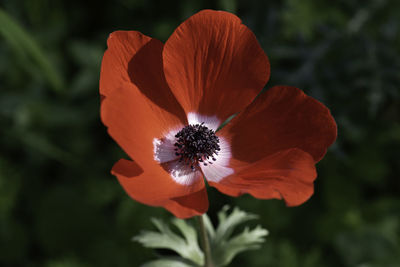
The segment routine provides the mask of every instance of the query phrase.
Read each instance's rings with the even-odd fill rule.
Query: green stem
[[[198,216],[196,217],[199,225],[200,235],[202,246],[205,257],[204,267],[214,267],[214,265],[212,261],[212,258],[210,246],[208,235],[204,224],[203,218],[202,216]]]

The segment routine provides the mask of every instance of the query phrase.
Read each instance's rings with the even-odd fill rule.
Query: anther
[[[190,125],[186,126],[179,131],[175,136],[176,140],[175,146],[176,156],[180,156],[179,162],[185,162],[185,164],[190,165],[191,169],[195,171],[195,167],[199,162],[203,162],[204,166],[208,165],[205,161],[211,164],[210,157],[213,161],[217,161],[214,155],[218,155],[218,151],[221,151],[219,144],[219,138],[215,134],[213,130],[208,128],[202,123],[200,124]]]

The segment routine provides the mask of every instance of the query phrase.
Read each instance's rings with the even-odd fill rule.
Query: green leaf
[[[237,11],[237,2],[234,0],[219,0],[218,4],[221,9],[229,12],[234,13]]]
[[[18,193],[20,189],[23,180],[21,176],[20,170],[17,169],[15,165],[10,164],[7,160],[0,155],[0,221],[3,221],[10,216],[14,207],[17,203]]]
[[[265,241],[264,237],[268,234],[268,231],[262,228],[259,225],[251,231],[247,226],[243,232],[237,235],[224,244],[223,249],[223,253],[218,255],[218,260],[216,260],[222,267],[230,263],[235,256],[239,253],[248,250],[260,249],[261,244]]]
[[[207,231],[209,235],[210,239],[214,239],[215,237],[215,230],[213,225],[212,225],[211,221],[207,215],[205,214],[204,213],[203,218],[204,224]]]
[[[48,261],[45,266],[48,267],[85,267],[89,266],[83,263],[79,262],[79,260],[74,258],[64,258],[66,259],[52,260]]]
[[[247,213],[235,207],[232,212],[228,217],[227,212],[229,210],[229,206],[224,206],[220,212],[218,214],[219,225],[216,231],[215,240],[216,243],[220,242],[229,238],[231,235],[236,226],[250,220],[257,219],[258,217],[257,215],[253,214]]]
[[[155,260],[141,265],[141,267],[189,267],[198,266],[188,263],[187,263],[180,259],[158,259],[160,260]]]
[[[213,232],[209,232],[213,261],[216,266],[227,266],[237,254],[244,251],[258,249],[265,240],[264,237],[268,235],[268,231],[260,226],[258,226],[251,230],[247,227],[240,233],[232,237],[231,236],[237,226],[245,222],[258,218],[258,216],[241,210],[235,207],[232,212],[228,215],[229,206],[224,206],[222,210],[218,214],[219,224],[213,238]],[[207,218],[207,215],[203,216]]]
[[[172,222],[178,229],[183,236],[177,234],[172,231],[167,224],[160,220],[153,218],[151,222],[155,225],[159,232],[153,231],[143,231],[137,236],[132,239],[138,242],[144,246],[150,248],[156,248],[169,249],[174,251],[184,258],[190,260],[199,265],[203,264],[204,258],[203,252],[200,249],[198,243],[196,230],[193,227],[183,220],[173,219]]]
[[[28,146],[40,152],[44,155],[48,156],[48,157],[59,161],[65,163],[73,163],[74,159],[72,155],[58,146],[52,143],[42,135],[35,133],[31,132],[28,132],[18,135],[22,142]]]
[[[258,218],[257,215],[245,212],[235,207],[230,214],[228,214],[229,206],[225,206],[218,214],[219,226],[215,229],[209,217],[205,214],[203,216],[204,226],[209,236],[213,263],[215,267],[222,266],[227,266],[238,253],[248,250],[258,249],[265,240],[264,238],[269,232],[260,226],[257,226],[251,230],[247,227],[240,233],[233,235],[237,226],[251,220]],[[143,266],[148,267],[157,266],[202,266],[204,262],[204,253],[200,250],[199,246],[197,233],[193,226],[182,220],[174,218],[171,223],[179,230],[181,236],[171,230],[169,226],[160,220],[156,219],[152,219],[153,223],[159,231],[143,231],[137,236],[132,239],[149,248],[170,249],[179,254],[182,258],[162,258],[158,260],[147,263]]]
[[[234,114],[229,117],[220,125],[216,131],[217,132],[227,125],[234,117],[237,117],[235,116],[239,114],[237,113]]]
[[[31,57],[38,66],[42,71],[42,73],[48,81],[53,89],[57,91],[62,90],[63,86],[63,81],[60,74],[56,70],[48,58],[36,42],[16,21],[0,8],[0,33],[10,45],[17,53],[21,57],[25,59],[27,56]]]

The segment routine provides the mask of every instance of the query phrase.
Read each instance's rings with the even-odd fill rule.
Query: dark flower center
[[[179,131],[175,136],[176,140],[175,147],[176,155],[180,157],[179,161],[191,166],[192,170],[194,170],[198,163],[201,162],[206,166],[216,160],[215,155],[218,155],[218,151],[220,151],[219,140],[214,131],[208,128],[201,123],[201,124],[190,125],[186,126]]]

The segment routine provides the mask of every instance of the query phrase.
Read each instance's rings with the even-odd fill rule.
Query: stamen
[[[211,164],[210,158],[215,161],[215,157],[221,149],[219,145],[219,138],[215,134],[213,130],[208,128],[203,123],[199,124],[191,125],[186,126],[179,131],[175,136],[176,140],[175,146],[176,156],[180,156],[179,162],[183,162],[191,167],[192,170],[194,170],[198,167],[198,163],[202,162],[206,167],[207,165],[206,161]]]

